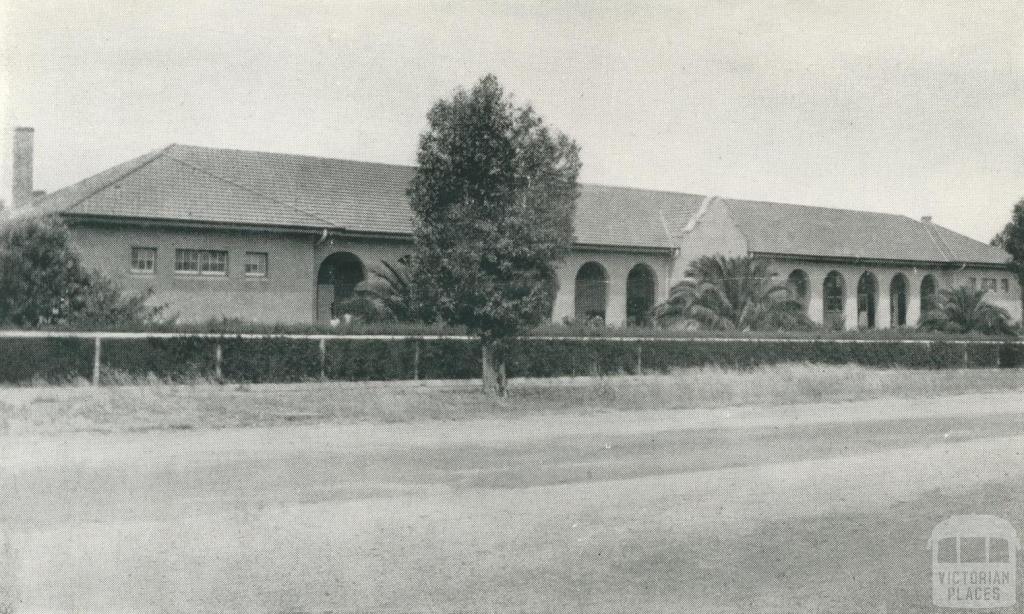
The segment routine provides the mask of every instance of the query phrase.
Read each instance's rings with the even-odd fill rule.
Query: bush
[[[67,227],[56,217],[30,217],[0,224],[0,325],[26,328],[50,326],[96,326],[102,328],[124,324],[141,326],[159,319],[163,307],[152,307],[145,304],[151,293],[134,296],[125,295],[117,285],[97,271],[86,272],[72,246]]]

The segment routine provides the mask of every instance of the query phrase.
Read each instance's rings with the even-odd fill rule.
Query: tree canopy
[[[1024,197],[1013,208],[1011,219],[997,235],[992,239],[991,244],[1001,248],[1008,252],[1012,258],[1010,266],[1022,287],[1024,287]]]
[[[575,203],[578,197],[579,147],[567,136],[549,128],[529,105],[518,106],[493,75],[487,75],[468,91],[460,88],[451,99],[438,101],[428,113],[428,129],[420,136],[417,171],[408,191],[414,215],[415,264],[413,278],[421,299],[433,305],[437,317],[450,324],[463,326],[483,339],[485,386],[489,369],[498,369],[497,391],[502,393],[501,356],[494,353],[501,341],[549,319],[557,290],[555,269],[573,244]]]
[[[146,306],[147,295],[125,296],[118,286],[98,272],[85,270],[70,243],[68,229],[58,218],[26,218],[21,220],[7,221],[0,225],[0,325],[26,328],[57,325],[113,325],[151,320],[159,317],[163,308]]]

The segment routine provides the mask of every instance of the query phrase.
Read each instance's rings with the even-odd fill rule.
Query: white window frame
[[[130,254],[130,269],[131,273],[141,275],[155,275],[157,262],[157,248],[153,247],[136,246],[132,246]],[[148,262],[151,268],[137,268],[136,265],[140,260],[136,256],[143,252],[150,252],[152,257]]]
[[[227,250],[190,249],[178,248],[175,252],[175,274],[192,276],[227,277],[229,272],[229,256]],[[212,269],[211,265],[223,258],[223,270]],[[182,268],[178,266],[186,261],[186,257],[189,264],[194,264],[196,269]]]
[[[245,253],[244,272],[246,278],[267,278],[269,275],[269,256],[267,252],[254,252],[248,251]],[[255,257],[257,261],[262,267],[262,271],[250,271],[250,258]]]

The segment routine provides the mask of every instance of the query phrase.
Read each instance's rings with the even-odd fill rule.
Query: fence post
[[[95,387],[100,385],[101,359],[101,338],[98,334],[94,340],[94,353],[93,360],[92,383]]]
[[[320,375],[320,379],[322,380],[326,379],[326,339],[322,337],[319,341],[319,355]]]
[[[215,376],[218,381],[223,381],[222,365],[223,361],[223,350],[221,342],[218,340],[215,346]]]
[[[416,339],[414,343],[413,370],[413,379],[419,381],[419,372],[420,350],[420,340]]]
[[[643,367],[642,355],[643,349],[643,342],[639,341],[637,346],[636,355],[636,375],[642,375]]]

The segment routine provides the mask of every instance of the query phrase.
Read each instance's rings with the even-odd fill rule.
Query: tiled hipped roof
[[[415,167],[291,155],[199,147],[175,144],[131,160],[37,200],[33,210],[103,217],[339,230],[356,233],[411,235],[412,217],[406,192]],[[929,261],[1005,262],[1008,257],[1004,252],[935,225],[919,223],[904,216],[717,198],[726,205],[738,228],[747,238],[751,252]],[[686,238],[684,228],[705,201],[705,196],[583,184],[577,206],[576,243],[606,247],[670,249]]]
[[[726,207],[730,217],[747,241],[749,252],[795,256],[949,263],[1005,264],[1010,256],[1000,249],[975,240],[930,222],[918,221],[902,215],[733,199],[720,199]]]

